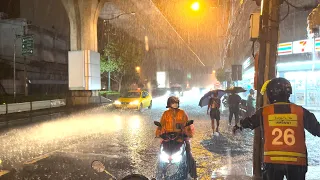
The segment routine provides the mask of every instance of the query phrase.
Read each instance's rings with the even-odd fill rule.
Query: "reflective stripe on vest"
[[[301,107],[294,104],[281,104],[264,106],[263,111],[263,115],[264,137],[264,162],[267,163],[287,164],[298,165],[306,165],[306,150],[304,129],[303,120],[303,110]],[[276,113],[274,108],[278,107],[282,108],[283,106],[287,106],[290,112]]]

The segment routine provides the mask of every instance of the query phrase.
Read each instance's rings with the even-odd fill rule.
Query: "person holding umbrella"
[[[219,126],[220,116],[220,112],[219,107],[220,109],[221,102],[220,98],[218,96],[218,91],[214,91],[213,93],[213,97],[210,98],[207,111],[207,114],[210,115],[212,128],[213,134],[214,135],[216,130],[216,133],[219,133]],[[217,126],[215,130],[215,127],[215,119],[217,123]]]
[[[229,125],[231,125],[232,119],[234,114],[235,118],[235,126],[238,123],[239,119],[239,114],[240,108],[241,98],[237,93],[236,95],[235,91],[232,91],[231,94],[228,99],[229,111]]]
[[[240,113],[240,105],[242,100],[240,96],[236,93],[246,92],[246,90],[241,87],[233,87],[226,90],[224,91],[227,93],[231,93],[231,94],[228,99],[229,111],[229,125],[231,125],[231,122],[234,114],[235,118],[235,124],[237,124],[239,120],[239,116],[243,114],[242,111]]]

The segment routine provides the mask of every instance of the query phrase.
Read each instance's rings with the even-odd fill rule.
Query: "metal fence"
[[[0,115],[3,114],[7,114],[14,113],[31,111],[36,110],[53,108],[58,107],[66,106],[66,99],[54,99],[56,100],[37,101],[20,103],[6,104],[0,105]]]

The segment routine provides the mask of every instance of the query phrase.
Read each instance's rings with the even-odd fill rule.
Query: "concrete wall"
[[[254,1],[250,0],[244,0],[242,5],[238,1],[230,0],[230,13],[228,26],[227,41],[225,49],[225,58],[224,56],[225,66],[230,69],[232,64],[240,64],[247,59],[247,56],[250,56],[252,43],[250,42],[249,35],[249,18],[251,13],[255,12],[259,12],[259,8]]]
[[[20,16],[21,18],[25,18],[32,22],[32,24],[36,26],[40,26],[45,29],[52,29],[52,27],[54,27],[58,34],[62,34],[66,36],[69,36],[69,22],[67,14],[62,4],[61,0],[20,0]]]

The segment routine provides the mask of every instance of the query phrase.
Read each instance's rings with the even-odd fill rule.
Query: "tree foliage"
[[[121,90],[122,85],[129,84],[133,82],[138,81],[139,77],[135,69],[135,67],[140,65],[142,61],[144,51],[143,47],[143,43],[134,38],[130,36],[126,33],[122,31],[118,31],[117,35],[111,37],[109,43],[105,47],[103,53],[101,57],[101,70],[102,76],[107,76],[107,72],[111,72],[111,77],[112,81],[117,82],[119,86],[118,92]],[[110,58],[110,60],[107,59]]]
[[[224,69],[220,68],[217,70],[216,71],[216,77],[219,82],[223,82],[227,80],[227,77]]]

